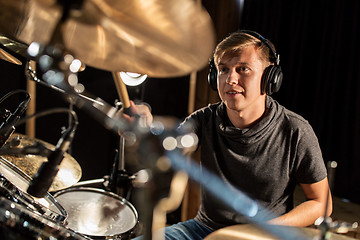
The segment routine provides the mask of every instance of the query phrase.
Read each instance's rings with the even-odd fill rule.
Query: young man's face
[[[250,110],[255,107],[264,106],[265,102],[265,94],[261,94],[261,78],[265,68],[264,63],[259,57],[255,45],[251,45],[240,49],[237,53],[225,54],[220,60],[218,66],[218,92],[221,99],[225,104],[229,110],[240,112],[246,110]]]

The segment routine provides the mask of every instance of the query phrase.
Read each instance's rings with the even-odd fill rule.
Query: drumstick
[[[125,113],[131,116],[133,115],[130,109],[130,102],[126,86],[122,79],[120,75],[120,72],[112,72],[113,77],[117,91],[118,94],[121,102],[122,102],[124,109],[124,113]]]

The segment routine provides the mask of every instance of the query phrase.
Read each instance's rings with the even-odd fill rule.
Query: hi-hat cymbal
[[[62,26],[61,35],[66,50],[82,61],[87,65],[114,72],[134,72],[148,75],[152,77],[165,77],[182,76],[199,69],[206,65],[214,47],[215,35],[211,18],[201,5],[192,0],[150,0],[146,1],[138,0],[84,0],[81,10],[71,10],[69,16]],[[48,44],[53,35],[54,30],[62,14],[62,7],[57,4],[58,1],[30,0],[0,0],[0,32],[16,40],[29,44],[34,41],[44,44]]]
[[[269,240],[277,240],[280,239],[270,234],[261,228],[255,225],[251,224],[244,224],[242,225],[235,225],[223,228],[213,232],[206,237],[205,240],[252,240],[256,239]],[[321,233],[319,229],[309,228],[305,228],[287,227],[299,231],[303,233],[305,239],[317,239],[314,237],[320,237]],[[329,237],[326,239],[333,240],[350,240],[354,238],[352,238],[337,234],[329,232],[328,235]],[[288,237],[291,239],[291,236]]]
[[[59,167],[59,170],[49,190],[50,191],[56,191],[64,189],[69,187],[73,185],[79,181],[81,177],[82,173],[81,167],[78,163],[72,156],[65,152],[64,157]],[[47,157],[42,156],[33,154],[22,154],[19,153],[15,154],[2,154],[1,157],[13,164],[29,176],[34,177],[43,162],[47,161]],[[8,140],[7,142],[1,149],[2,152],[16,152],[16,149],[21,149],[25,147],[33,146],[37,143],[41,145],[50,150],[54,150],[55,146],[44,141],[34,138],[30,138],[22,134],[14,133]]]

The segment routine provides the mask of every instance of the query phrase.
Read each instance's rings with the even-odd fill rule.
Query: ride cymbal
[[[55,146],[44,141],[34,138],[30,138],[22,134],[14,133],[8,140],[5,145],[1,148],[1,152],[4,153],[9,152],[9,154],[1,154],[2,158],[12,163],[13,164],[29,176],[33,178],[37,172],[43,162],[47,161],[47,157],[41,156],[41,155],[20,153],[23,148],[34,146],[37,144],[45,147],[45,149],[53,151],[55,148]],[[59,166],[59,170],[49,190],[50,191],[56,191],[64,189],[69,187],[73,185],[79,181],[82,175],[82,171],[80,166],[76,160],[69,154],[65,152],[64,158]]]
[[[205,66],[214,48],[215,36],[213,25],[209,15],[201,5],[192,0],[150,0],[146,1],[138,0],[84,0],[81,9],[71,9],[60,29],[60,34],[53,34],[62,15],[63,7],[58,5],[58,1],[32,0],[0,0],[0,32],[16,40],[29,44],[34,41],[44,44],[49,44],[51,39],[55,36],[60,36],[59,42],[63,42],[65,49],[87,65],[114,72],[133,72],[147,75],[151,77],[170,77],[186,75]]]

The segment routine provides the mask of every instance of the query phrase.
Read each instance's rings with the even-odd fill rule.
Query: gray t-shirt
[[[326,169],[316,135],[308,122],[302,117],[286,109],[271,97],[267,96],[265,113],[256,125],[249,129],[239,129],[233,126],[226,113],[226,106],[222,103],[213,104],[198,110],[189,116],[183,123],[191,123],[192,129],[198,136],[201,147],[201,166],[216,174],[226,183],[234,186],[264,206],[273,215],[281,215],[293,209],[293,192],[297,183],[311,184],[324,179],[327,175]],[[201,188],[201,204],[195,220],[214,230],[234,224],[247,223],[247,219],[240,214],[235,212],[220,202],[216,198]]]

